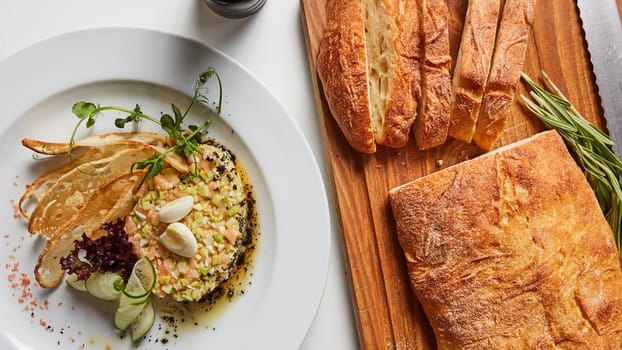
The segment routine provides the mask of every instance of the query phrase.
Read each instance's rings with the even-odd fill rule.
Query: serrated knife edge
[[[577,0],[577,4],[595,76],[599,94],[610,136],[616,145],[614,149],[618,157],[622,157],[622,25],[615,0]]]

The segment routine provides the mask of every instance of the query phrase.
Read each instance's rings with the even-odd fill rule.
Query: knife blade
[[[614,151],[618,157],[622,157],[622,26],[615,0],[577,0],[577,4],[584,31],[588,49],[590,54],[599,94],[610,137],[615,142]]]

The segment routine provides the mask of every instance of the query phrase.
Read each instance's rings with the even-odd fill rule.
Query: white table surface
[[[324,293],[318,313],[300,349],[337,349],[344,350],[358,348],[358,343],[342,249],[341,233],[337,225],[329,174],[314,103],[302,26],[299,0],[268,0],[263,9],[252,17],[242,20],[233,20],[221,18],[210,11],[201,0],[56,0],[52,1],[36,0],[2,0],[0,7],[0,61],[18,51],[47,38],[81,29],[116,26],[145,28],[162,31],[198,40],[225,53],[250,70],[259,80],[263,82],[298,124],[306,137],[316,158],[326,185],[332,217],[332,240],[329,269]]]

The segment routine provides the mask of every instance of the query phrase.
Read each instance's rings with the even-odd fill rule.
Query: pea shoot
[[[130,123],[139,123],[144,120],[161,125],[161,129],[166,132],[170,139],[174,141],[174,145],[161,153],[156,153],[147,159],[138,162],[132,165],[132,169],[147,169],[147,177],[152,178],[159,174],[163,168],[165,157],[170,153],[174,152],[184,157],[200,154],[199,144],[201,140],[202,133],[211,123],[210,119],[205,120],[199,125],[189,125],[186,130],[182,124],[195,103],[208,103],[206,83],[214,77],[217,79],[219,92],[216,107],[216,113],[220,114],[222,103],[222,83],[220,77],[214,68],[210,67],[199,75],[194,88],[194,94],[188,106],[182,111],[175,103],[171,103],[171,114],[164,114],[158,119],[143,113],[138,104],[132,109],[116,106],[102,106],[89,102],[82,101],[75,103],[72,107],[73,114],[79,119],[72,132],[69,143],[69,157],[71,154],[77,132],[83,124],[87,128],[94,127],[97,118],[105,111],[115,111],[125,113],[124,117],[115,118],[114,124],[118,128],[123,128]]]

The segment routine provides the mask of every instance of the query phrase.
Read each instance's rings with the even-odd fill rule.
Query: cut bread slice
[[[376,143],[396,148],[405,146],[408,141],[411,128],[417,114],[417,107],[421,84],[420,71],[421,54],[420,49],[419,18],[417,9],[416,0],[403,0],[399,1],[383,0],[362,0],[367,36],[367,58],[372,118],[372,125],[374,126]]]
[[[500,0],[469,0],[461,42],[452,82],[452,102],[449,135],[453,138],[467,142],[471,142],[476,126],[479,110],[489,73],[495,42],[500,6]]]
[[[126,148],[109,157],[78,165],[58,178],[55,184],[48,189],[44,196],[40,199],[30,215],[28,230],[31,234],[41,234],[49,238],[54,236],[58,233],[71,217],[82,210],[91,196],[95,195],[96,189],[130,170],[134,163],[148,158],[156,152],[145,145],[141,148]]]
[[[318,72],[331,113],[350,145],[359,152],[374,153],[378,144],[394,147],[402,147],[408,142],[411,126],[416,117],[420,81],[419,26],[415,0],[392,1],[386,0],[334,0],[327,3],[328,20],[318,53]]]
[[[320,43],[317,61],[317,70],[330,111],[349,144],[357,151],[367,153],[372,153],[376,151],[374,132],[372,128],[369,86],[367,75],[367,59],[365,33],[365,25],[362,12],[362,6],[360,1],[348,1],[336,0],[327,2],[327,22],[324,34]]]
[[[536,0],[506,0],[502,17],[497,36],[496,45],[492,65],[485,92],[480,109],[477,125],[473,140],[478,147],[484,150],[490,150],[502,134],[506,126],[510,107],[520,80],[520,72],[523,65],[527,48],[529,31],[532,21]]]
[[[135,201],[133,194],[141,179],[146,174],[145,170],[134,171],[134,174],[126,173],[120,175],[99,187],[94,189],[93,193],[81,210],[65,220],[64,225],[58,230],[54,236],[50,237],[39,257],[34,272],[35,277],[40,286],[44,288],[56,287],[62,280],[65,271],[61,268],[60,259],[67,256],[74,247],[74,241],[80,239],[83,233],[93,239],[97,239],[106,232],[99,230],[102,224],[126,217],[133,208]]]
[[[419,149],[424,150],[443,144],[447,137],[450,117],[451,99],[451,61],[449,40],[448,9],[444,0],[419,0],[419,7],[423,53],[422,76],[422,92],[419,107],[419,111],[413,127],[416,144]]]

